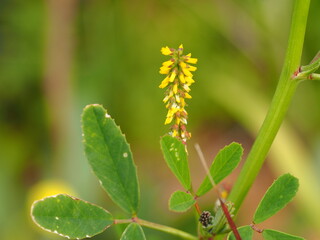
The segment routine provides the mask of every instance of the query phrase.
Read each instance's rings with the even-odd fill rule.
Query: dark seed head
[[[208,211],[203,211],[201,215],[200,214],[199,222],[205,227],[207,227],[209,224],[211,220],[211,213]]]

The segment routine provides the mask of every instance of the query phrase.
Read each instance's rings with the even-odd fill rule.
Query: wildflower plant
[[[104,231],[113,225],[122,224],[127,225],[119,240],[143,240],[149,237],[145,236],[142,226],[170,234],[180,239],[198,240],[196,239],[209,240],[226,236],[230,240],[251,240],[255,232],[262,235],[265,240],[279,239],[294,240],[302,240],[303,238],[270,229],[260,229],[256,226],[271,217],[286,206],[293,198],[298,190],[299,184],[298,179],[288,173],[281,176],[270,186],[257,208],[251,222],[244,226],[236,226],[235,217],[263,162],[282,121],[297,84],[303,80],[312,80],[320,78],[316,72],[320,66],[319,54],[309,65],[299,67],[309,2],[309,0],[295,2],[291,31],[285,64],[276,93],[269,112],[257,138],[249,154],[239,177],[230,193],[226,192],[220,184],[238,165],[242,157],[243,149],[240,144],[234,142],[226,146],[217,153],[209,167],[203,164],[207,172],[201,184],[195,190],[190,175],[188,155],[186,148],[187,141],[192,136],[186,129],[188,115],[186,109],[186,100],[191,98],[190,87],[194,82],[192,73],[197,69],[192,64],[197,64],[197,58],[191,58],[191,54],[184,55],[182,45],[177,49],[166,47],[161,48],[162,54],[171,58],[162,64],[160,73],[166,75],[159,87],[165,90],[164,102],[168,111],[165,120],[166,125],[171,124],[169,133],[163,136],[160,141],[161,149],[166,163],[181,185],[181,189],[172,193],[169,199],[169,209],[177,213],[181,213],[194,209],[194,214],[198,220],[192,232],[187,232],[168,226],[144,220],[139,217],[140,201],[140,191],[137,170],[130,147],[120,129],[108,113],[102,106],[97,104],[89,105],[83,109],[82,120],[83,142],[87,159],[100,184],[114,203],[119,206],[128,217],[121,219],[117,219],[108,211],[96,205],[74,197],[62,194],[47,197],[37,201],[32,205],[31,214],[35,223],[46,230],[71,239],[89,238]],[[208,209],[202,209],[197,200],[212,190],[216,193],[216,198],[212,200],[212,206]],[[199,150],[200,161],[205,162],[202,155]]]

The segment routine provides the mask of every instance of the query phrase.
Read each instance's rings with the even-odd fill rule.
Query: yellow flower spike
[[[186,81],[183,73],[181,72],[180,71],[179,78],[181,83],[185,83]]]
[[[173,90],[174,94],[177,94],[178,89],[178,85],[176,82],[173,86]]]
[[[159,86],[159,88],[165,88],[169,83],[169,77],[167,76],[161,83]]]
[[[167,47],[162,47],[161,49],[161,53],[164,55],[171,55],[173,53],[170,48],[166,46]]]
[[[172,82],[173,82],[176,76],[176,71],[173,71],[171,74],[169,81]]]
[[[183,45],[181,44],[178,49],[169,48],[168,46],[161,48],[162,54],[171,56],[170,60],[163,62],[160,68],[160,73],[168,75],[164,78],[158,88],[166,88],[166,94],[163,100],[165,104],[167,111],[166,118],[164,123],[165,125],[170,124],[172,125],[169,133],[170,135],[179,139],[185,143],[189,138],[190,140],[191,135],[186,129],[188,114],[185,108],[187,105],[185,99],[189,99],[193,97],[188,93],[191,91],[190,87],[195,81],[192,79],[193,75],[191,72],[198,70],[195,66],[189,64],[196,64],[198,60],[197,58],[191,58],[191,53],[183,56]]]

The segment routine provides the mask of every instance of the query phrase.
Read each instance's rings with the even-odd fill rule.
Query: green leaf
[[[240,161],[243,153],[243,149],[241,145],[237,143],[234,142],[220,150],[219,152],[216,156],[210,168],[210,173],[213,179],[215,184],[217,184],[223,180],[226,177],[236,168]],[[197,196],[201,196],[208,192],[213,186],[208,176],[206,176],[206,177],[200,186],[196,194]]]
[[[242,239],[243,240],[252,240],[253,235],[253,231],[251,227],[249,226],[243,226],[238,228],[237,228]],[[228,236],[227,240],[236,240],[235,236],[234,236],[233,232],[230,232],[228,235]]]
[[[299,184],[298,179],[293,176],[289,174],[284,174],[275,181],[274,182],[267,191],[263,198],[259,204],[253,219],[254,223],[260,223],[272,216],[287,205],[293,198],[298,190]]]
[[[73,239],[77,238],[79,239],[91,237],[102,232],[113,223],[113,217],[109,212],[102,208],[82,200],[63,194],[47,197],[41,200],[34,202],[32,206],[31,214],[34,222],[45,230],[58,234],[65,237]]]
[[[273,230],[265,229],[262,233],[263,236],[265,240],[304,240],[306,239],[301,237],[295,236],[281,232]]]
[[[139,224],[135,223],[130,223],[132,224],[129,224],[123,233],[120,240],[146,240],[143,230]]]
[[[174,174],[182,185],[186,190],[190,190],[191,188],[191,182],[188,163],[187,155],[186,151],[185,146],[182,142],[175,138],[170,136],[165,136],[163,137],[162,137],[160,142],[162,151],[166,162],[169,167]]]
[[[111,199],[126,212],[136,215],[139,203],[139,188],[136,167],[134,164],[131,151],[129,145],[126,141],[125,137],[121,132],[120,128],[116,125],[114,121],[107,112],[101,105],[93,104],[95,105],[89,105],[84,109],[82,117],[82,124],[85,152],[90,165],[93,171],[100,181],[102,186],[108,194]]]
[[[171,196],[169,200],[169,209],[176,212],[184,212],[186,211],[196,203],[193,196],[185,192],[181,191],[175,191]]]

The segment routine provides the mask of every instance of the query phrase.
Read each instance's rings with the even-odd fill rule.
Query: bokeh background
[[[102,103],[121,128],[131,145],[138,169],[141,191],[141,207],[140,214],[142,218],[177,227],[195,233],[193,213],[177,214],[168,211],[167,202],[171,193],[181,188],[163,161],[159,146],[159,138],[169,130],[164,124],[166,110],[162,102],[164,92],[158,86],[163,78],[158,72],[162,62],[167,59],[159,53],[162,46],[178,47],[183,42],[186,53],[191,52],[199,61],[192,92],[193,99],[188,102],[189,122],[188,127],[193,136],[189,143],[190,163],[194,186],[198,187],[205,174],[193,146],[199,143],[209,164],[220,148],[233,141],[242,143],[247,154],[261,124],[275,89],[282,65],[288,38],[293,0],[197,0],[131,0],[46,0],[0,0],[0,230],[1,240],[42,240],[63,238],[43,231],[33,224],[29,215],[31,202],[36,199],[59,192],[67,192],[86,200],[102,205],[118,217],[125,217],[119,208],[113,204],[102,190],[89,168],[83,153],[80,117],[85,104]],[[319,239],[320,233],[319,181],[320,161],[320,83],[309,81],[300,85],[295,95],[285,122],[273,146],[268,159],[244,204],[237,220],[238,226],[250,223],[255,209],[263,194],[276,177],[285,172],[290,172],[299,178],[301,183],[299,194],[289,206],[258,227],[276,229],[313,239]],[[311,4],[302,63],[307,64],[320,48],[319,14],[320,2],[313,0]],[[119,239],[123,225],[111,228],[92,239]],[[204,209],[211,209],[216,201],[213,192],[199,202]],[[154,240],[176,238],[151,230],[146,230],[147,238]],[[238,168],[223,184],[230,189],[238,173]]]

